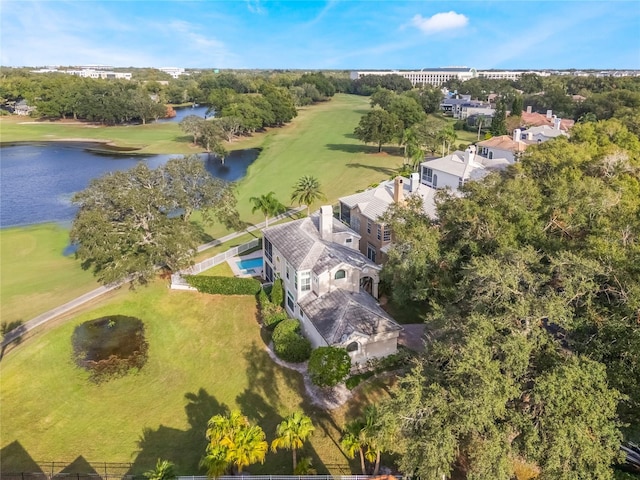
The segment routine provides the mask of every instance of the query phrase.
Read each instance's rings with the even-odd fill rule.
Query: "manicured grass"
[[[135,474],[154,466],[158,457],[175,462],[179,474],[197,474],[199,460],[204,450],[207,419],[227,408],[239,408],[266,431],[268,441],[273,440],[276,425],[291,411],[301,408],[314,419],[317,429],[307,450],[319,472],[337,471],[348,464],[336,444],[339,440],[338,428],[347,409],[336,412],[336,419],[309,406],[301,394],[303,390],[300,374],[278,367],[267,355],[256,318],[255,298],[248,296],[227,297],[168,290],[164,281],[135,291],[123,290],[103,305],[30,339],[2,359],[2,382],[0,386],[2,437],[2,472],[23,471],[33,461],[72,461],[80,456],[90,462],[133,462]],[[87,373],[76,367],[72,360],[71,335],[76,325],[91,319],[116,314],[133,316],[144,320],[149,347],[149,361],[139,372],[98,385],[89,383]],[[285,451],[277,454],[268,453],[265,464],[252,466],[251,473],[290,473],[291,454]]]
[[[383,153],[377,153],[377,148],[371,145],[365,145],[352,135],[362,115],[369,110],[369,97],[338,94],[329,102],[301,109],[297,118],[287,127],[273,131],[266,135],[259,158],[250,166],[248,174],[238,185],[238,207],[242,220],[256,222],[265,220],[259,212],[252,214],[249,198],[273,191],[281,202],[288,205],[295,182],[303,175],[316,176],[327,199],[312,204],[312,210],[323,204],[335,203],[339,197],[353,193],[370,185],[392,176],[402,163],[402,157]]]
[[[43,312],[67,302],[99,286],[90,272],[82,269],[79,261],[75,260],[73,254],[64,257],[63,253],[68,244],[68,230],[55,224],[44,224],[35,226],[4,229],[0,230],[0,316],[3,322],[26,321]]]

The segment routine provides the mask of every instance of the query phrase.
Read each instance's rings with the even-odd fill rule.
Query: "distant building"
[[[499,80],[508,80],[515,81],[519,79],[523,74],[534,74],[542,77],[551,75],[550,73],[542,71],[514,71],[492,70],[488,70],[486,71],[478,71],[477,73],[479,78],[483,78]]]
[[[117,72],[105,70],[92,69],[62,70],[48,68],[32,71],[32,73],[62,73],[77,76],[84,78],[105,79],[121,79],[130,80],[133,75],[129,72]]]
[[[185,75],[185,70],[184,68],[172,67],[163,67],[158,69],[159,70],[172,76],[172,78],[176,79],[180,77],[181,75]]]
[[[515,129],[513,136],[505,135],[496,136],[489,139],[477,143],[478,155],[489,160],[500,158],[506,159],[508,163],[514,163],[517,159],[519,155],[525,151],[529,143],[521,140],[521,130]]]
[[[425,85],[440,86],[452,79],[464,81],[477,77],[476,70],[468,67],[444,67],[442,68],[427,68],[419,70],[409,71],[401,71],[397,70],[389,71],[357,71],[351,72],[351,79],[357,79],[367,75],[377,75],[382,76],[395,74],[407,79],[415,86],[420,84]]]
[[[532,112],[532,107],[528,106],[525,111],[521,113],[521,127],[525,128],[530,127],[546,125],[554,127],[556,121],[556,117],[553,114],[552,110],[547,110],[546,114],[541,114],[536,112]],[[559,125],[560,130],[567,132],[572,128],[575,123],[575,121],[571,119],[561,119]]]

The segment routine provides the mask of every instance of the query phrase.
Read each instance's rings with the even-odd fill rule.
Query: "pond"
[[[77,326],[73,332],[72,341],[75,362],[80,367],[90,371],[92,380],[99,381],[115,376],[121,376],[131,369],[141,369],[147,361],[148,344],[145,338],[145,330],[143,322],[138,318],[119,315],[113,315],[88,321]]]
[[[98,144],[65,142],[49,142],[51,143],[6,146],[0,148],[0,224],[1,228],[54,221],[67,222],[73,219],[77,208],[71,203],[72,195],[86,188],[91,180],[112,171],[130,169],[139,162],[144,162],[151,168],[158,167],[170,159],[181,155],[133,155],[129,153],[96,151],[97,147],[104,148]],[[236,181],[244,177],[249,166],[259,156],[259,150],[254,149],[232,151],[224,162],[212,155],[205,154],[201,155],[208,171],[215,177],[228,181]]]

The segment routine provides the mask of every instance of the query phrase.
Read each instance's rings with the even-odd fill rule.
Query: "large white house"
[[[490,159],[476,156],[476,146],[469,146],[464,152],[460,151],[456,151],[447,156],[426,161],[420,164],[420,179],[421,183],[430,187],[440,189],[445,188],[449,188],[455,191],[469,180],[478,180],[482,178],[492,171],[505,168],[510,162],[505,158],[494,158]]]
[[[325,346],[337,346],[347,348],[353,363],[361,363],[373,358],[383,357],[396,352],[398,336],[402,328],[377,303],[380,266],[371,261],[358,250],[360,236],[334,217],[330,206],[323,206],[318,214],[302,219],[263,229],[264,278],[269,282],[281,277],[283,282],[286,310],[291,316],[300,320],[303,331],[314,347]]]

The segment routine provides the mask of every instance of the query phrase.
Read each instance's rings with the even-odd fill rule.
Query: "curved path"
[[[100,296],[121,286],[124,282],[100,287],[82,295],[73,300],[46,312],[30,320],[8,332],[0,344],[2,353],[8,345],[15,341],[19,340],[23,335],[44,324]],[[198,252],[214,247],[253,231],[261,229],[265,226],[265,222],[261,222],[242,231],[230,234],[198,247]],[[280,220],[293,215],[305,209],[305,204],[299,207],[288,211],[271,219],[272,222]],[[0,352],[0,358],[3,356]]]

